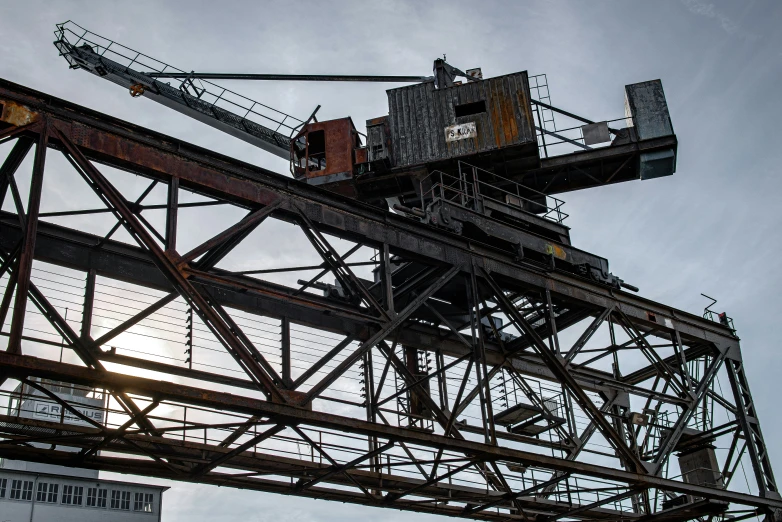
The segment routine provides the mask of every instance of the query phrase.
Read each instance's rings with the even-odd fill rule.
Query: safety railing
[[[536,125],[536,134],[541,157],[551,157],[584,150],[598,149],[610,146],[615,131],[626,127],[627,117],[620,117],[598,123],[606,123],[609,128],[609,139],[603,142],[587,144],[584,135],[584,128],[587,124],[581,124],[554,131]],[[538,114],[535,116],[537,124]]]
[[[532,110],[540,156],[541,158],[561,155],[579,151],[603,148],[609,146],[617,131],[632,125],[626,116],[598,122],[608,124],[610,138],[603,142],[587,144],[584,139],[583,128],[590,120],[557,108],[552,105],[548,82],[545,74],[529,76],[530,91],[533,99]],[[563,128],[557,128],[558,119],[561,126],[562,118],[571,126]]]
[[[464,162],[459,161],[457,174],[449,174],[438,170],[431,173],[421,180],[421,209],[425,208],[427,202],[437,199],[482,213],[485,211],[485,202],[490,201],[513,210],[535,215],[557,223],[562,223],[568,216],[562,209],[564,201],[520,184]]]
[[[208,81],[186,77],[181,82],[178,89],[207,103],[236,114],[240,118],[289,135],[302,125],[304,121],[286,113]],[[68,58],[73,49],[88,47],[96,54],[119,64],[131,75],[138,75],[138,71],[149,73],[177,72],[187,74],[187,72],[101,36],[86,29],[71,21],[56,25],[55,42],[62,56]],[[160,85],[167,85],[155,80],[151,80]],[[69,59],[71,66],[76,65]]]

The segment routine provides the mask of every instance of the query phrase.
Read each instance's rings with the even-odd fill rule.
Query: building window
[[[153,494],[149,493],[135,493],[134,502],[134,511],[138,511],[147,512],[151,513],[153,509],[152,507],[153,501]]]
[[[33,483],[32,481],[13,480],[12,485],[10,499],[32,501]]]
[[[81,486],[64,485],[63,489],[62,504],[75,505],[82,505],[83,487]]]
[[[130,492],[126,491],[112,490],[111,495],[111,509],[130,510]]]
[[[36,500],[38,502],[46,502],[53,503],[57,502],[58,492],[59,485],[51,483],[39,482]]]
[[[107,496],[108,490],[104,489],[96,488],[88,488],[87,505],[88,507],[106,508],[107,500]]]
[[[3,478],[1,479],[0,480],[0,498],[5,498],[6,495],[7,479]]]

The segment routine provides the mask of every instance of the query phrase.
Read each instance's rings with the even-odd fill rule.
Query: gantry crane
[[[18,212],[0,215],[0,261],[11,276],[0,310],[3,317],[16,294],[8,351],[0,353],[2,376],[21,380],[17,412],[22,409],[24,387],[50,379],[110,390],[119,427],[63,425],[63,420],[2,415],[0,457],[74,465],[499,522],[511,520],[739,521],[762,514],[779,521],[782,506],[733,326],[728,317],[701,317],[634,295],[631,287],[609,272],[607,259],[572,246],[559,193],[612,183],[671,175],[675,170],[677,146],[660,81],[626,85],[624,116],[596,122],[552,105],[544,78],[521,72],[485,79],[478,68],[462,72],[438,58],[430,77],[243,75],[183,72],[68,23],[59,25],[55,45],[73,68],[83,69],[289,160],[293,179],[0,80],[0,140],[18,140],[1,168]],[[211,84],[216,79],[408,82],[388,91],[389,114],[368,120],[364,134],[347,118],[318,122],[317,109],[299,119]],[[118,223],[104,236],[38,219],[36,204],[22,207],[12,174],[37,142],[31,201],[41,196],[46,147],[61,151],[106,208],[41,213],[46,218],[112,212]],[[267,219],[297,225],[322,264],[238,271],[217,264]],[[106,344],[181,297],[186,302],[190,335],[184,365],[132,356]],[[32,279],[32,258],[86,273],[81,333],[76,333]],[[154,291],[153,301],[95,339],[91,327],[96,291],[103,277]],[[177,215],[184,205],[226,204],[249,212],[243,219],[187,252],[177,248]],[[198,321],[233,367],[193,368],[193,325]],[[139,198],[129,198],[101,172],[103,164],[143,176],[151,183]],[[53,340],[23,329],[26,294],[60,337]],[[65,345],[81,360],[79,365],[21,353],[22,340],[60,349]],[[746,452],[758,485],[748,493],[730,484]],[[294,286],[269,279],[265,274],[316,271],[317,275]],[[167,381],[118,372],[103,363],[163,373]],[[152,208],[167,212],[162,234],[140,214]],[[168,189],[165,205],[145,205],[143,199],[160,183]],[[303,350],[317,353],[296,372],[297,336],[305,336]],[[179,203],[180,189],[204,196],[208,201]],[[347,260],[363,248],[376,253],[370,261]],[[136,244],[110,238],[122,225]],[[572,128],[555,128],[552,115],[576,122]],[[356,385],[337,397],[340,387],[357,372]],[[362,278],[353,268],[371,265]],[[240,310],[251,324],[234,320]]]

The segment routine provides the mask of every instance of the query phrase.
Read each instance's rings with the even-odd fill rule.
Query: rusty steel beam
[[[49,134],[48,119],[46,117],[40,125],[30,186],[28,205],[26,210],[24,234],[15,277],[16,281],[16,292],[10,329],[10,335],[7,350],[13,353],[21,353],[21,339],[24,325],[25,315],[37,234],[38,218],[43,187],[44,170]]]
[[[63,133],[67,134],[87,157],[109,165],[167,182],[173,177],[179,178],[181,187],[247,208],[270,204],[281,198],[280,218],[295,221],[299,211],[305,212],[322,231],[375,246],[386,243],[393,249],[413,257],[420,256],[426,259],[446,259],[465,270],[471,266],[488,267],[501,278],[522,286],[550,290],[553,297],[572,298],[601,309],[612,305],[637,321],[665,330],[674,330],[663,321],[665,317],[678,327],[685,342],[691,337],[721,343],[736,344],[736,337],[729,329],[701,317],[623,292],[616,292],[598,284],[557,273],[542,274],[535,270],[521,270],[511,254],[505,254],[423,224],[335,194],[329,193],[280,175],[134,125],[5,81],[0,79],[0,99],[8,99],[28,107],[33,118],[49,117]],[[661,322],[650,321],[648,313],[654,314]]]
[[[314,498],[374,506],[383,506],[401,510],[452,516],[463,516],[464,508],[450,503],[481,502],[493,497],[484,491],[455,486],[447,487],[439,490],[431,485],[418,489],[418,493],[437,498],[436,502],[400,499],[389,503],[383,503],[382,498],[354,492],[346,488],[356,486],[367,490],[373,485],[377,486],[382,478],[385,490],[406,491],[423,483],[403,476],[371,474],[358,470],[349,471],[349,477],[341,478],[338,474],[329,478],[329,482],[340,488],[331,488],[318,485],[298,491],[287,481],[262,478],[263,475],[286,473],[301,476],[326,469],[323,465],[289,459],[260,456],[256,458],[242,456],[237,459],[236,469],[255,469],[251,476],[239,473],[223,473],[212,471],[198,478],[200,483]],[[182,481],[185,470],[170,469],[150,460],[114,456],[90,455],[84,459],[84,467],[106,471],[141,474],[147,476]],[[526,513],[547,515],[566,512],[573,507],[567,503],[524,498],[519,500]],[[170,448],[180,458],[195,460],[205,451],[213,451],[214,446],[172,441]],[[26,460],[40,462],[49,458],[43,449],[19,447],[11,449],[0,446],[0,456],[22,456]],[[621,517],[626,520],[635,520],[634,514],[608,509],[599,508],[590,510],[584,515],[590,519],[611,521]],[[498,514],[482,511],[468,516],[473,519],[491,521],[524,520],[521,515]],[[56,463],[68,466],[73,460],[73,453],[54,451],[52,455]],[[112,451],[122,451],[122,446],[110,446]],[[298,471],[291,471],[292,466],[298,466]],[[68,444],[75,444],[71,438]]]
[[[13,278],[20,272],[14,260],[25,249],[30,258],[87,273],[81,334],[74,332],[32,282],[27,294],[88,368],[10,353],[0,353],[0,375],[18,379],[47,378],[107,389],[125,411],[118,425],[96,439],[74,433],[52,434],[84,450],[79,465],[231,486],[487,520],[573,518],[587,520],[632,519],[647,515],[671,522],[699,513],[693,506],[666,516],[666,510],[651,511],[649,496],[674,493],[772,510],[781,508],[755,414],[737,422],[754,442],[753,464],[764,489],[758,496],[668,479],[645,470],[653,457],[659,470],[669,460],[699,398],[713,394],[706,379],[694,390],[686,364],[706,362],[718,353],[733,364],[741,360],[737,336],[722,325],[526,259],[518,259],[513,252],[345,198],[189,144],[0,80],[0,101],[26,117],[23,127],[0,116],[0,135],[28,142],[46,140],[45,121],[52,132],[45,146],[61,151],[118,222],[106,236],[95,236],[38,220],[31,247],[26,213],[11,175],[4,176],[18,213],[0,212],[0,266]],[[248,376],[241,378],[173,363],[162,363],[101,350],[108,341],[151,318],[180,294]],[[300,225],[321,265],[273,269],[268,272],[323,269],[303,286],[291,287],[257,278],[265,271],[231,273],[215,265],[266,219]],[[177,225],[186,227],[177,194],[180,189],[247,211],[246,217],[182,256],[177,250]],[[90,335],[95,281],[98,275],[163,292],[161,297],[95,340]],[[609,481],[615,489],[644,492],[633,513],[602,508],[600,502],[574,503],[570,493],[580,479]],[[28,420],[0,421],[0,456],[66,463],[58,451],[26,447],[24,442],[47,438],[27,430]],[[647,444],[651,432],[630,426],[630,397],[646,402],[643,412],[666,408],[674,428],[659,453]],[[548,401],[560,401],[566,412],[543,428],[551,433],[539,438],[524,431],[528,425],[498,422],[493,414],[515,404],[549,414]],[[291,324],[340,335],[303,368],[292,366]],[[171,420],[135,406],[136,395],[142,401],[205,409],[215,420],[156,429],[151,420]],[[268,346],[243,331],[232,310],[279,319],[280,345]],[[290,428],[328,463],[277,457],[258,443],[270,438],[287,441]],[[134,203],[102,175],[98,163],[148,178],[152,182]],[[628,469],[590,464],[578,455],[586,451],[613,458],[588,440],[597,430],[608,440]],[[617,368],[605,372],[605,358],[639,349],[650,364],[624,376]],[[374,282],[361,279],[345,259],[362,248],[377,251]],[[364,401],[337,394],[360,362]],[[160,381],[105,371],[103,361],[158,372]],[[166,230],[156,231],[140,213],[147,208],[166,210]],[[158,182],[169,189],[166,205],[141,205]],[[545,475],[532,490],[511,470],[528,467]],[[718,403],[736,417],[741,400],[752,406],[745,379],[734,407],[727,398]],[[611,330],[611,343],[593,350],[589,343],[602,324]],[[329,446],[308,437],[303,430],[334,432],[339,442]],[[345,417],[321,411],[329,400],[361,413]],[[9,337],[50,347],[57,343],[12,331]],[[585,412],[590,424],[578,438],[575,409]],[[110,239],[122,225],[139,246]],[[563,330],[578,339],[567,352],[559,352]],[[91,209],[44,213],[45,218],[98,212]],[[494,385],[509,374],[513,400]],[[372,354],[387,358],[378,384]],[[408,465],[414,477],[391,474],[391,466]],[[204,429],[204,444],[192,443],[191,430]],[[216,444],[207,444],[207,430],[223,430]],[[336,289],[319,280],[331,271],[338,281]],[[436,354],[438,370],[432,374],[425,351]],[[616,323],[631,341],[614,339]],[[96,455],[97,447],[130,458]],[[465,472],[478,479],[478,486],[465,486]],[[437,470],[458,461],[460,472]],[[537,393],[529,383],[554,388]],[[350,244],[344,255],[331,245]],[[172,375],[187,379],[187,386],[173,382]],[[662,357],[660,350],[674,348],[674,356]],[[322,296],[306,289],[313,285],[325,291]],[[255,431],[260,424],[272,424],[265,432]],[[405,352],[404,362],[395,352],[400,345]],[[309,340],[296,338],[307,351]],[[259,389],[269,400],[255,399]],[[227,477],[224,468],[241,472]],[[214,391],[228,385],[232,393]]]
[[[146,228],[137,221],[137,217],[127,205],[125,200],[106,178],[85,158],[79,149],[55,126],[55,132],[70,155],[90,181],[95,192],[115,213],[119,215],[131,236],[150,252],[157,265],[185,299],[193,306],[233,356],[239,360],[241,365],[269,397],[276,401],[287,402],[286,398],[280,393],[271,377],[247,351],[246,347],[235,338],[230,328],[202,295],[190,284],[176,265],[179,256],[172,250],[167,253],[149,234]]]
[[[22,355],[3,352],[0,356],[0,365],[11,376],[21,378],[33,376],[173,401],[179,403],[248,415],[272,416],[281,423],[307,425],[394,440],[432,448],[441,448],[456,453],[477,456],[487,461],[500,460],[535,466],[630,484],[765,508],[782,509],[782,500],[758,497],[748,494],[701,486],[587,463],[568,461],[535,453],[442,436],[388,425],[380,425],[358,419],[309,410],[304,408],[178,384],[109,372]]]

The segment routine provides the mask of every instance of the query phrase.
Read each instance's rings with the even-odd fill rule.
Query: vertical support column
[[[478,294],[477,278],[476,278],[474,266],[470,272],[467,288],[468,294],[468,306],[470,311],[472,342],[477,382],[476,386],[479,391],[479,397],[483,419],[485,440],[489,444],[496,445],[496,438],[489,382],[486,366],[483,328],[481,323],[480,306],[480,298]]]
[[[80,336],[82,340],[88,340],[90,337],[93,310],[94,296],[96,277],[96,271],[92,269],[88,271],[85,285],[85,289]]]
[[[21,353],[21,341],[24,324],[36,238],[39,211],[42,192],[44,171],[48,139],[48,123],[45,119],[39,132],[34,161],[22,248],[16,273],[17,277],[17,285],[8,347],[8,351],[12,353]]]
[[[445,366],[444,359],[441,348],[436,348],[436,369],[438,373],[437,379],[438,379],[440,406],[443,411],[448,412],[450,411],[448,399],[446,372],[442,371]]]
[[[392,274],[389,245],[385,242],[382,246],[382,269],[381,274],[383,285],[383,293],[385,301],[386,309],[390,317],[395,316],[392,278]]]
[[[168,189],[165,237],[166,243],[166,252],[170,253],[176,251],[176,238],[178,211],[178,203],[179,181],[179,177],[172,177]]]
[[[550,327],[551,339],[550,346],[558,356],[561,354],[556,323],[550,292],[547,288],[545,292],[546,297],[547,313],[547,318]]]
[[[417,392],[411,388],[405,394],[408,401],[409,409],[409,420],[409,426],[424,427],[424,422],[422,418],[426,413],[424,405]],[[410,346],[402,346],[404,364],[413,381],[419,380],[422,376],[418,362],[418,350]],[[407,385],[403,380],[403,386]]]
[[[548,323],[550,332],[549,345],[551,349],[557,356],[561,356],[561,350],[558,335],[558,331],[550,292],[548,288],[545,290],[546,304],[546,319]],[[577,436],[577,429],[572,404],[572,400],[564,384],[561,385],[562,399],[562,404],[567,422],[568,431],[572,438]]]
[[[612,349],[612,373],[614,378],[617,379],[621,377],[621,373],[619,363],[617,349],[615,349],[617,345],[613,319],[612,314],[610,314],[607,318],[609,328],[610,340]]]
[[[375,423],[377,422],[375,406],[375,394],[372,349],[364,354],[362,362],[363,366],[364,391],[365,397],[366,418],[368,422]],[[382,472],[382,463],[380,455],[373,455],[370,460],[372,470],[379,473]],[[368,453],[376,452],[379,446],[377,436],[368,436]]]
[[[293,387],[293,382],[291,378],[291,365],[290,342],[290,320],[286,317],[281,320],[281,348],[282,370],[282,378],[284,386],[289,387]]]

